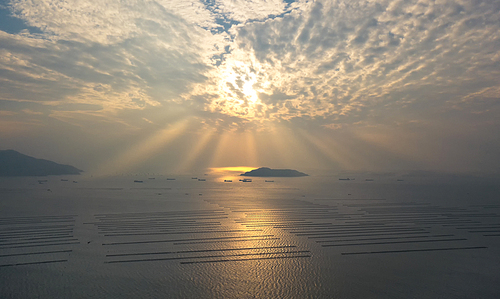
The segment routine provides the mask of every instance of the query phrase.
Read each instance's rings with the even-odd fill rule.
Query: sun
[[[247,74],[247,82],[246,80],[244,84],[242,89],[243,93],[249,101],[255,104],[259,101],[258,94],[257,96],[257,92],[254,88],[255,83],[256,85],[256,75],[251,73],[252,74]]]
[[[219,69],[218,82],[218,90],[219,97],[211,102],[210,106],[210,110],[220,112],[229,115],[250,120],[260,119],[264,117],[267,106],[263,103],[259,97],[259,93],[264,93],[262,78],[258,67],[236,60],[229,60]]]

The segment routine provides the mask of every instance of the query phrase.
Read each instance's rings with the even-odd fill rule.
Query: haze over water
[[[500,191],[496,180],[478,179],[433,179],[387,176],[357,176],[349,181],[340,181],[339,176],[318,175],[296,178],[273,178],[271,183],[257,177],[250,183],[222,181],[228,176],[219,174],[199,175],[205,182],[189,176],[165,177],[131,176],[99,178],[79,177],[9,178],[1,180],[0,245],[1,298],[138,298],[458,298],[496,298],[498,294],[500,230],[498,195]],[[37,179],[48,179],[41,185]]]
[[[82,0],[0,0],[0,298],[500,298],[499,274],[500,66],[500,6],[497,0],[251,0],[132,0],[110,1]],[[252,178],[252,182],[240,182],[239,174],[251,169],[237,166],[267,167],[309,173],[310,177],[284,178]],[[14,178],[3,176],[66,173],[70,170],[83,175]]]

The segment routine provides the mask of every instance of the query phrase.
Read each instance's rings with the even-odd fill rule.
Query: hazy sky
[[[442,0],[438,1],[374,1],[184,0],[131,1],[39,0],[0,1],[0,149],[14,149],[30,155],[73,165],[90,173],[181,172],[216,166],[259,166],[345,170],[401,170],[416,169],[452,172],[475,171],[499,172],[500,164],[500,6],[499,0],[475,1]]]

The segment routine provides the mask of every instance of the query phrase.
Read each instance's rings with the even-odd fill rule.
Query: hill
[[[260,167],[262,168],[255,169],[251,171],[241,174],[241,176],[265,177],[295,177],[308,176],[307,174],[300,172],[296,170],[286,169],[273,169],[266,167]]]
[[[0,150],[0,176],[35,176],[58,175],[79,174],[83,171],[72,166],[60,164],[47,160],[39,159],[25,155],[13,150]]]

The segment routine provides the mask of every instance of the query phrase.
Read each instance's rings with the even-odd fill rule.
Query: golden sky
[[[493,172],[500,170],[500,47],[500,8],[495,1],[280,1],[276,0],[156,1],[16,1],[0,1],[0,149],[14,149],[30,155],[72,165],[93,173],[156,172],[186,172],[209,167],[233,167],[238,165],[345,170],[399,170],[416,169],[452,172],[476,171]]]

